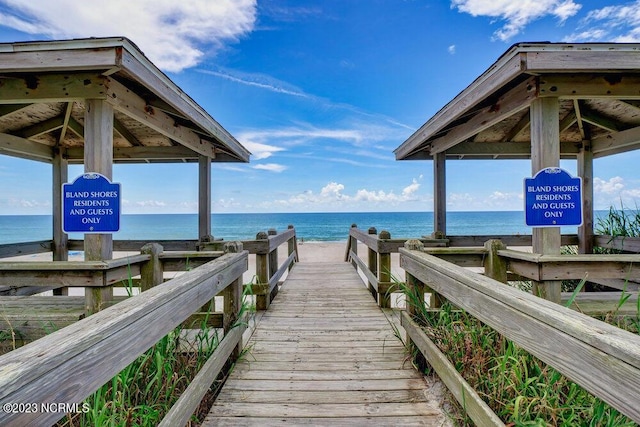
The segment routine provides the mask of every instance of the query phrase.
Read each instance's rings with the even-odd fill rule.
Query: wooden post
[[[559,98],[537,98],[532,103],[530,108],[531,130],[531,139],[532,177],[541,170],[548,167],[558,167],[560,158],[559,125]],[[560,227],[533,227],[533,252],[545,255],[559,255],[561,243]],[[561,281],[543,281],[541,282],[533,282],[533,294],[560,304],[561,292]]]
[[[484,247],[487,253],[484,259],[484,265],[485,275],[503,283],[507,284],[507,264],[506,260],[498,255],[498,250],[504,249],[506,248],[501,240],[493,239],[485,242]]]
[[[380,280],[377,275],[378,267],[378,255],[375,249],[368,248],[368,267],[371,272],[378,277],[378,280]],[[369,281],[368,286],[369,290],[373,297],[377,300],[377,292],[373,284]],[[376,235],[377,231],[375,227],[371,227],[367,230],[369,235]]]
[[[224,298],[223,319],[223,325],[225,336],[234,326],[238,320],[243,321],[237,317],[241,310],[243,302],[243,289],[242,276],[241,276],[226,287],[222,293]],[[243,251],[243,247],[242,243],[237,241],[225,243],[224,248],[225,253],[239,253]],[[238,358],[243,348],[242,337],[231,355],[231,359],[234,360]]]
[[[582,179],[582,194],[583,198],[582,202],[583,224],[578,229],[578,252],[581,254],[588,254],[593,253],[593,246],[594,232],[593,227],[594,223],[593,200],[593,154],[591,150],[591,142],[584,140],[577,158],[577,170],[578,174]]]
[[[211,160],[208,156],[199,156],[198,181],[199,194],[198,205],[199,212],[198,219],[198,224],[199,240],[202,242],[209,242],[213,241],[211,229]]]
[[[358,251],[358,241],[356,237],[349,236],[349,247],[352,252],[357,255]],[[358,266],[356,262],[356,261],[352,259],[351,263],[354,268],[357,272]],[[356,225],[355,223],[351,225],[351,228],[353,228],[357,229],[357,223]],[[349,255],[348,253],[347,256]]]
[[[295,254],[294,260],[295,262],[299,262],[298,258],[299,254],[298,253],[297,242],[297,238],[294,234],[294,237],[289,240],[288,243],[288,256],[295,252],[296,256]],[[295,228],[293,225],[288,225],[288,229],[291,230]],[[289,272],[292,268],[294,264],[290,264],[288,268]]]
[[[63,232],[62,203],[62,185],[68,181],[68,163],[63,150],[57,146],[54,150],[54,155],[52,167],[52,196],[53,238],[53,261],[68,261],[68,235]],[[63,287],[52,290],[54,295],[68,295],[68,287]]]
[[[256,297],[256,310],[264,310],[268,309],[270,302],[268,296],[268,289],[263,290],[266,286],[268,288],[268,254],[264,253],[258,253],[255,255],[256,261],[256,274],[257,286],[259,289],[255,295]],[[269,245],[266,241],[269,235],[265,232],[259,232],[256,236],[256,240],[264,240],[265,247]]]
[[[141,254],[148,254],[152,257],[149,261],[141,266],[141,292],[148,290],[162,283],[164,279],[163,274],[163,266],[159,256],[163,251],[163,247],[157,243],[146,243],[141,249]]]
[[[378,303],[381,308],[390,308],[390,295],[389,293],[391,277],[391,253],[385,252],[379,252],[379,260],[378,277],[379,281],[378,290]],[[387,231],[384,230],[379,233],[379,239],[383,240],[387,239],[391,239],[391,234]]]
[[[269,282],[273,276],[277,273],[279,265],[278,254],[278,248],[276,247],[269,253],[268,262],[268,269],[269,273],[267,282]],[[278,292],[278,286],[276,285],[272,291],[269,296],[269,302],[273,301]],[[278,234],[276,229],[269,229],[267,234],[270,236],[275,236]]]
[[[85,112],[84,145],[84,173],[93,172],[99,173],[112,181],[113,147],[113,122],[114,118],[113,106],[102,100],[87,99]],[[96,261],[109,260],[113,258],[113,245],[112,234],[84,234],[84,261]],[[111,285],[97,288],[85,288],[85,308],[88,314],[94,313],[100,310],[105,303],[113,298]]]
[[[434,154],[433,159],[434,185],[434,233],[441,233],[442,236],[446,236],[446,153],[442,152]]]
[[[411,318],[419,322],[425,320],[421,317],[424,315],[425,307],[424,297],[426,288],[425,284],[408,272],[405,272],[405,281],[407,292],[405,304],[407,312]],[[406,340],[410,354],[415,355],[416,364],[420,372],[424,372],[427,365],[426,359],[422,353],[406,333]],[[405,242],[404,247],[408,250],[417,250],[421,251],[425,248],[421,240],[412,239]]]

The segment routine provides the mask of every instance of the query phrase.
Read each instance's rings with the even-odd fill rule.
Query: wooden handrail
[[[430,287],[456,305],[490,326],[503,335],[637,422],[640,421],[640,390],[637,386],[640,382],[640,337],[577,312],[510,287],[492,279],[467,270],[421,251],[400,249],[400,264],[409,275]]]
[[[82,401],[202,306],[204,302],[211,299],[231,284],[242,285],[238,279],[248,268],[248,251],[228,254],[104,310],[0,357],[0,403],[25,402],[42,403],[59,402],[76,403]],[[65,414],[38,411],[34,413],[7,413],[0,410],[0,425],[52,424]]]

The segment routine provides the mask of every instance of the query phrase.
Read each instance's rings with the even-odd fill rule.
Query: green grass
[[[449,359],[458,371],[500,418],[508,425],[518,425],[545,426],[549,425],[580,426],[635,426],[635,423],[558,372],[502,336],[494,330],[465,312],[452,307],[449,303],[445,303],[440,310],[424,310],[419,316],[423,324],[423,329],[429,337]],[[457,425],[473,425],[464,415],[460,407],[456,419]]]
[[[84,401],[90,408],[88,412],[69,415],[59,422],[57,426],[100,427],[123,426],[153,426],[159,423],[215,350],[221,338],[216,331],[206,325],[210,313],[206,314],[195,337],[186,350],[181,338],[182,328],[178,327],[162,339]],[[221,378],[214,383],[205,397],[199,411],[191,419],[195,422],[201,422],[205,417],[210,405],[222,382]],[[244,320],[245,314],[252,309],[248,304],[243,304],[238,318]],[[251,287],[246,286],[244,298]],[[233,327],[241,324],[242,320]]]

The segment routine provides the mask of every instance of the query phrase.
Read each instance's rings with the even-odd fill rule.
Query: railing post
[[[350,236],[349,238],[350,243],[349,245],[350,251],[354,251],[352,252],[357,255],[358,251],[358,241],[356,237]],[[353,258],[351,262],[356,272],[358,267],[356,262]],[[357,223],[356,225],[355,223],[351,225],[352,230],[353,228],[357,229]],[[349,255],[348,253],[347,256]]]
[[[498,251],[506,248],[502,241],[497,239],[492,239],[485,242],[484,247],[487,253],[484,259],[484,268],[486,276],[506,284],[507,282],[507,264],[506,260],[498,255]]]
[[[256,277],[258,290],[254,292],[256,299],[256,310],[266,310],[270,303],[268,293],[269,272],[268,267],[268,253],[256,253]],[[264,240],[264,247],[268,247],[268,234],[265,232],[259,232],[256,236],[256,240]]]
[[[378,264],[378,254],[374,249],[368,248],[368,268],[373,274],[377,276]],[[369,281],[368,286],[369,290],[376,301],[377,299],[377,292],[373,284]],[[376,235],[377,231],[375,227],[371,227],[367,230],[369,235]]]
[[[141,283],[140,281],[141,292],[145,291],[163,282],[163,267],[159,257],[163,251],[163,247],[157,243],[146,243],[141,249],[141,254],[147,254],[151,256],[151,259],[146,263],[141,266]]]
[[[379,262],[378,277],[379,281],[378,288],[378,303],[381,308],[390,308],[390,294],[389,294],[391,278],[391,253],[387,252],[379,252]],[[391,239],[391,235],[388,231],[384,230],[380,232],[379,237],[380,240]]]
[[[415,320],[418,316],[421,320],[425,310],[425,302],[424,298],[426,287],[424,283],[408,272],[405,272],[406,296],[405,294],[406,301],[405,302],[406,310],[410,317]],[[410,354],[415,355],[415,362],[420,372],[424,372],[427,365],[425,357],[407,334],[406,340]],[[421,251],[425,248],[421,240],[412,239],[405,242],[404,248],[408,250],[417,250]]]
[[[222,293],[224,299],[223,318],[223,325],[225,337],[234,326],[238,320],[243,321],[237,318],[242,308],[243,302],[243,291],[242,274],[237,279],[224,289]],[[229,242],[225,243],[224,248],[225,253],[239,253],[243,251],[243,247],[242,242]],[[242,338],[241,337],[231,356],[231,360],[236,360],[239,356],[243,348]]]
[[[297,236],[294,234],[293,238],[289,239],[288,242],[288,256],[295,252],[296,253],[294,261],[299,263],[299,257],[297,245]],[[291,230],[295,228],[294,225],[288,225],[288,229]],[[288,268],[289,272],[292,268],[294,264],[290,264]]]
[[[279,264],[278,263],[278,248],[276,247],[269,253],[268,268],[269,273],[267,283],[269,283],[272,277],[277,273]],[[273,290],[268,297],[270,303],[274,299],[278,292],[278,286],[276,285]],[[276,229],[268,229],[268,236],[276,236],[278,233]]]

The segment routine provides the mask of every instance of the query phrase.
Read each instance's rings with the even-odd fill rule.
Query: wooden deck
[[[426,383],[420,374],[411,366],[401,342],[395,337],[393,329],[352,266],[347,263],[298,263],[294,267],[268,311],[264,314],[248,344],[251,350],[236,366],[217,399],[203,425],[208,426],[241,425],[415,425],[440,426],[447,420],[436,402],[427,401]]]

